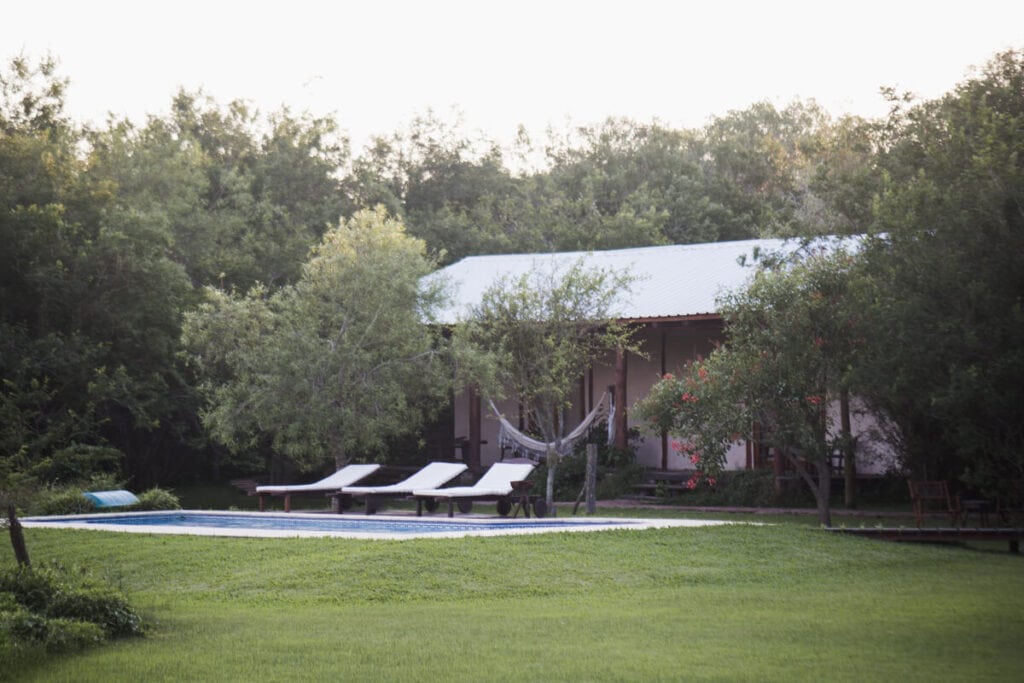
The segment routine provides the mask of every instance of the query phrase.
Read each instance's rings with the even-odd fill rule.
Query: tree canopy
[[[1024,251],[1024,51],[999,54],[975,76],[938,100],[893,108],[878,163],[884,170],[866,262],[877,289],[873,335],[879,342],[863,377],[874,406],[891,419],[913,470],[934,478],[953,478],[965,473],[967,482],[995,496],[1024,479],[1024,277],[1019,261]]]
[[[887,418],[910,471],[936,477],[962,476],[983,489],[1022,479],[1021,388],[1024,315],[1021,311],[1022,181],[1024,53],[1012,50],[996,56],[945,96],[925,103],[891,91],[892,113],[883,119],[833,118],[809,99],[781,106],[759,101],[692,130],[616,118],[555,132],[510,150],[426,113],[399,131],[382,133],[365,150],[350,151],[341,121],[282,109],[267,115],[240,101],[220,103],[200,92],[170,93],[168,113],[133,122],[112,117],[102,126],[80,127],[65,112],[67,84],[55,59],[13,58],[0,75],[0,468],[54,481],[108,469],[145,485],[180,477],[216,475],[224,447],[253,440],[302,466],[361,455],[381,445],[370,435],[332,447],[324,436],[290,435],[283,415],[260,423],[202,408],[213,378],[228,385],[242,375],[271,385],[249,350],[271,364],[297,350],[350,342],[330,332],[346,281],[330,282],[327,263],[337,263],[388,295],[387,283],[336,253],[353,225],[401,223],[405,233],[390,246],[405,256],[395,276],[403,282],[427,268],[473,254],[598,249],[772,236],[869,234],[858,263],[867,344],[850,376],[873,409]],[[409,379],[402,397],[384,391],[366,405],[396,403],[397,414],[371,413],[383,433],[438,398]],[[206,353],[202,366],[184,364],[183,320],[191,313],[187,339]],[[408,300],[393,294],[397,328],[406,330]],[[270,331],[287,329],[298,339],[291,348],[270,343]],[[279,389],[307,401],[315,390],[281,381]],[[349,410],[348,388],[335,392],[333,411]],[[417,355],[395,339],[398,356]],[[313,411],[306,417],[322,425],[327,418]],[[359,385],[352,376],[334,387]]]
[[[843,440],[850,438],[837,423],[838,413],[828,410],[851,393],[854,369],[865,342],[861,326],[862,308],[854,257],[841,248],[831,253],[815,253],[772,259],[760,266],[749,287],[725,295],[719,303],[726,322],[726,341],[706,358],[691,363],[679,377],[666,376],[637,407],[637,414],[658,430],[674,435],[676,449],[689,457],[696,470],[713,482],[723,469],[728,444],[741,438],[756,439],[772,447],[775,457],[784,458],[815,495],[821,523],[830,525],[831,456],[838,451],[847,451]]]
[[[893,95],[893,113],[875,128],[876,153],[850,177],[845,169],[833,168],[821,179],[830,217],[866,227],[868,233],[850,266],[812,257],[783,272],[761,272],[748,289],[725,298],[720,304],[729,328],[725,346],[691,368],[685,379],[665,379],[642,407],[656,426],[696,440],[711,471],[721,462],[721,444],[732,434],[749,436],[754,423],[764,426],[779,447],[800,449],[800,460],[818,464],[820,485],[831,443],[828,412],[819,412],[837,394],[855,390],[887,427],[886,434],[908,473],[917,478],[956,479],[991,499],[1019,503],[1024,465],[1024,282],[1018,262],[1024,247],[1024,53],[1013,51],[996,56],[979,74],[939,100],[918,103]],[[808,479],[816,492],[823,521],[827,518],[827,491]],[[869,211],[863,199],[874,188]],[[738,421],[721,419],[732,410]]]
[[[187,315],[184,332],[186,347],[204,379],[202,387],[210,402],[203,419],[214,438],[240,456],[258,452],[262,439],[269,439],[274,452],[303,470],[322,469],[328,462],[338,468],[353,459],[388,458],[383,449],[388,439],[415,431],[427,417],[447,400],[452,377],[444,358],[443,339],[426,326],[444,293],[440,283],[432,287],[420,286],[420,280],[433,269],[422,242],[405,234],[404,226],[380,209],[360,212],[328,233],[314,251],[297,283],[270,294],[262,286],[237,296],[215,289],[209,290],[210,300]]]
[[[554,515],[553,486],[554,476],[562,451],[561,444],[569,425],[567,413],[578,391],[580,379],[591,365],[607,359],[618,350],[635,350],[631,330],[615,318],[614,304],[629,288],[632,278],[629,274],[589,268],[580,260],[565,268],[559,268],[553,263],[540,264],[520,277],[500,279],[484,292],[481,302],[454,334],[461,347],[484,358],[474,366],[485,370],[470,373],[467,379],[488,396],[513,398],[528,411],[530,421],[547,444],[554,444],[547,454],[547,509]]]

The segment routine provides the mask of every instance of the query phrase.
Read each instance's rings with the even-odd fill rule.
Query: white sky
[[[538,135],[549,125],[590,124],[613,115],[683,127],[699,127],[711,118],[765,99],[781,106],[795,98],[814,98],[834,114],[884,115],[886,108],[878,89],[886,84],[930,98],[943,94],[1000,50],[1024,47],[1024,1],[982,0],[952,3],[937,0],[787,1],[517,0],[293,0],[277,2],[215,0],[160,2],[141,0],[0,0],[0,57],[55,55],[72,82],[67,103],[76,120],[102,123],[108,111],[142,122],[146,114],[165,115],[177,88],[203,89],[222,103],[244,98],[266,113],[287,105],[294,111],[334,115],[351,136],[355,152],[372,134],[391,133],[428,108],[449,119],[459,110],[468,128],[504,142],[513,138],[519,123]]]

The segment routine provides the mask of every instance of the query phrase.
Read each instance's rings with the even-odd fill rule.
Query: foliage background
[[[289,111],[257,112],[242,102],[217,103],[200,92],[172,92],[170,113],[138,122],[115,118],[87,130],[63,112],[68,81],[53,60],[16,57],[0,73],[0,425],[0,477],[9,482],[15,472],[47,484],[108,472],[138,487],[239,474],[284,453],[269,437],[252,445],[252,460],[234,460],[201,424],[206,403],[193,368],[185,364],[181,331],[185,313],[224,297],[275,298],[300,285],[313,247],[341,221],[380,204],[441,265],[470,254],[609,248],[758,237],[867,233],[866,273],[875,287],[864,311],[875,345],[858,368],[857,382],[876,409],[887,416],[910,471],[935,478],[957,476],[1001,496],[991,482],[1021,480],[1024,311],[1019,253],[1024,253],[1023,54],[1013,49],[996,56],[946,96],[926,103],[890,90],[891,114],[883,119],[833,118],[810,100],[778,106],[763,102],[718,116],[701,128],[683,130],[615,118],[558,132],[509,152],[491,141],[471,138],[429,113],[353,152],[338,121]],[[330,468],[331,456],[319,450],[295,465]],[[514,170],[519,156],[545,160],[536,170]]]

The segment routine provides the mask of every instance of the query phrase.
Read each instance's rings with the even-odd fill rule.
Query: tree
[[[760,102],[714,119],[704,130],[700,142],[705,202],[714,207],[719,239],[740,239],[755,237],[833,234],[851,232],[837,214],[841,209],[854,210],[853,200],[864,200],[865,192],[854,193],[853,197],[844,196],[836,187],[836,182],[859,178],[865,163],[864,155],[873,155],[874,150],[864,140],[870,129],[857,118],[845,118],[835,123],[814,100],[797,100],[780,109],[767,102]],[[842,186],[846,195],[859,186],[844,182]]]
[[[1024,51],[1009,51],[996,56],[972,77],[941,99],[915,104],[893,96],[894,110],[887,123],[879,163],[886,177],[877,201],[873,229],[877,233],[865,252],[868,270],[877,287],[872,320],[877,341],[862,371],[865,394],[897,427],[896,438],[915,477],[962,479],[988,496],[1006,498],[1024,477],[1024,278],[1019,262],[1024,243]]]
[[[814,494],[821,523],[830,526],[830,456],[838,450],[848,451],[849,435],[835,425],[835,415],[828,409],[849,394],[857,355],[862,345],[855,260],[842,250],[831,254],[814,253],[794,261],[773,259],[758,271],[748,288],[728,294],[719,302],[726,325],[727,341],[706,359],[692,363],[682,377],[664,377],[637,407],[636,413],[657,429],[678,437],[677,448],[689,456],[699,472],[713,478],[722,470],[728,443],[743,437],[750,439],[757,424],[764,440],[775,449],[776,457],[784,457]]]
[[[186,316],[184,338],[193,362],[206,379],[204,387],[209,403],[203,418],[213,437],[237,454],[269,441],[275,452],[303,470],[321,468],[329,461],[338,469],[351,460],[381,455],[387,439],[415,431],[427,415],[450,398],[451,373],[440,334],[429,323],[444,294],[441,284],[420,283],[432,268],[423,241],[408,237],[402,224],[379,210],[359,212],[326,234],[304,267],[300,281],[273,294],[259,286],[243,296],[208,289],[209,301]]]
[[[114,446],[124,454],[145,453],[139,446],[157,441],[154,434],[176,422],[179,392],[184,391],[175,363],[180,312],[191,290],[182,270],[167,257],[168,234],[159,225],[118,205],[116,183],[90,166],[91,159],[80,152],[86,137],[63,117],[63,83],[49,59],[32,68],[25,60],[15,59],[3,82],[0,104],[0,240],[4,245],[0,259],[0,415],[0,456],[11,459],[19,471],[34,471],[47,482],[61,477],[67,468],[55,465],[93,448]]]
[[[568,427],[568,411],[586,370],[617,350],[636,350],[630,329],[615,318],[615,304],[629,288],[632,278],[629,274],[590,268],[581,260],[560,269],[553,263],[546,268],[540,265],[522,276],[501,278],[484,292],[481,301],[467,321],[456,329],[455,337],[464,348],[473,349],[487,359],[483,371],[469,372],[469,379],[487,395],[514,397],[528,412],[530,421],[539,431],[544,442],[552,445],[546,456],[547,474],[546,497],[547,509],[555,515],[553,492],[555,473],[560,459],[566,455],[562,442]]]
[[[446,123],[430,112],[413,119],[406,131],[376,138],[368,149],[355,162],[345,185],[355,204],[364,207],[381,203],[404,220],[411,234],[426,241],[429,250],[446,263],[474,254],[526,251],[541,238],[533,217],[529,181],[514,177],[505,166],[499,145],[487,140],[471,140],[460,131],[458,123]]]
[[[699,173],[692,135],[655,124],[644,125],[625,119],[607,119],[599,125],[580,127],[551,141],[546,150],[549,169],[535,178],[538,199],[554,219],[548,229],[551,248],[559,250],[576,250],[626,248],[665,243],[667,238],[698,242],[703,235],[682,214],[694,201],[691,191],[695,186],[694,179]]]
[[[118,185],[120,204],[160,225],[170,238],[170,254],[185,267],[195,285],[248,288],[256,281],[272,287],[296,281],[307,252],[348,207],[337,176],[349,159],[347,141],[338,134],[336,123],[330,119],[292,115],[286,108],[266,117],[237,101],[222,106],[203,94],[180,91],[174,98],[170,117],[151,117],[143,127],[119,120],[90,136],[93,168]]]

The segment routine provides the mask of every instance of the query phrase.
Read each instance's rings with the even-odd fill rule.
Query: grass
[[[1024,559],[1014,555],[950,547],[893,544],[825,534],[802,520],[789,524],[465,539],[382,542],[339,539],[242,539],[143,535],[44,529],[25,530],[34,562],[54,560],[107,572],[152,622],[151,635],[7,672],[15,680],[76,681],[145,680],[287,681],[300,679],[505,681],[522,679],[619,681],[700,680],[742,681],[857,680],[1012,680],[1024,669]]]

